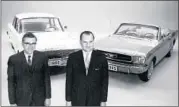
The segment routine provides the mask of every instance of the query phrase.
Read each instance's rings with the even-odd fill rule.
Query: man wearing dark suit
[[[24,49],[22,52],[13,55],[9,57],[8,64],[8,87],[9,101],[12,107],[13,106],[45,106],[43,105],[48,106],[50,105],[51,91],[50,74],[49,76],[48,62],[47,58],[45,54],[35,50],[37,39],[32,33],[27,33],[23,36],[22,41],[22,45]]]
[[[66,71],[66,105],[69,106],[101,106],[99,105],[104,106],[106,105],[108,89],[108,65],[106,57],[98,51],[93,49],[94,45],[94,38],[95,38],[92,32],[88,31],[85,31],[81,33],[80,38],[80,43],[82,47],[82,50],[76,52],[69,55],[69,58],[67,62]]]

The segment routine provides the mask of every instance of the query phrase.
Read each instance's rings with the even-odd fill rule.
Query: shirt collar
[[[32,54],[28,54],[24,52],[24,54],[27,60],[29,55],[32,56],[30,58],[31,60],[33,56],[33,52]]]
[[[82,49],[83,54],[86,54],[87,52],[83,50]],[[91,54],[93,50],[88,53]]]

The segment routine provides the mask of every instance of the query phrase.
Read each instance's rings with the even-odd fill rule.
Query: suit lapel
[[[90,63],[88,71],[88,75],[91,73],[93,66],[95,62],[96,57],[95,50],[93,50],[92,53],[90,61]]]
[[[22,71],[28,73],[32,73],[30,71],[30,67],[27,62],[24,52],[23,50],[20,54],[21,59],[21,63]]]
[[[82,50],[79,51],[79,55],[78,59],[81,67],[82,67],[82,72],[83,70],[84,75],[86,75],[86,71],[84,59],[83,56],[84,58]]]
[[[34,68],[36,64],[37,58],[36,59],[37,55],[37,51],[34,51],[32,60],[32,64],[31,69],[32,67],[32,71],[34,71]]]
[[[30,66],[28,64],[26,58],[24,54],[24,51],[21,52],[22,65],[23,63],[22,67],[27,68],[29,68],[29,66],[33,72],[35,70],[33,70],[36,64],[36,59],[37,61],[36,55],[37,57],[37,53],[38,52],[34,51],[32,61],[32,65]]]
[[[85,65],[84,58],[82,50],[79,51],[79,55],[78,59],[80,63],[81,68],[82,67],[84,75],[87,76],[89,75],[89,74],[92,70],[93,66],[95,62],[96,54],[95,56],[95,51],[93,50],[91,54],[90,64],[89,65],[88,74],[86,75],[86,70]]]
[[[28,66],[25,55],[24,56],[24,51],[23,51],[19,54],[21,54],[20,57],[21,55],[22,63],[24,66],[22,66],[23,68],[25,66],[26,68]]]

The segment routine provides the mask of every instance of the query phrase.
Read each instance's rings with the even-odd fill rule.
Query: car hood
[[[75,37],[66,32],[42,32],[40,33],[33,33],[37,38],[37,44],[36,49],[38,50],[42,50],[46,51],[51,50],[68,49],[79,49],[80,47],[79,41],[78,41],[77,37]]]
[[[133,55],[142,56],[140,55],[145,56],[146,56],[146,55],[152,48],[156,46],[158,42],[154,40],[152,41],[148,40],[144,40],[143,38],[143,40],[139,39],[126,37],[120,36],[116,36],[112,35],[114,36],[104,38],[96,42],[95,45],[96,49],[98,49],[104,51],[118,53],[129,55],[135,56]]]

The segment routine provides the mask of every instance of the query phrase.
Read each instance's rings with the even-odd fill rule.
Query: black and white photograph
[[[1,106],[178,106],[178,1],[1,1],[1,78]]]

